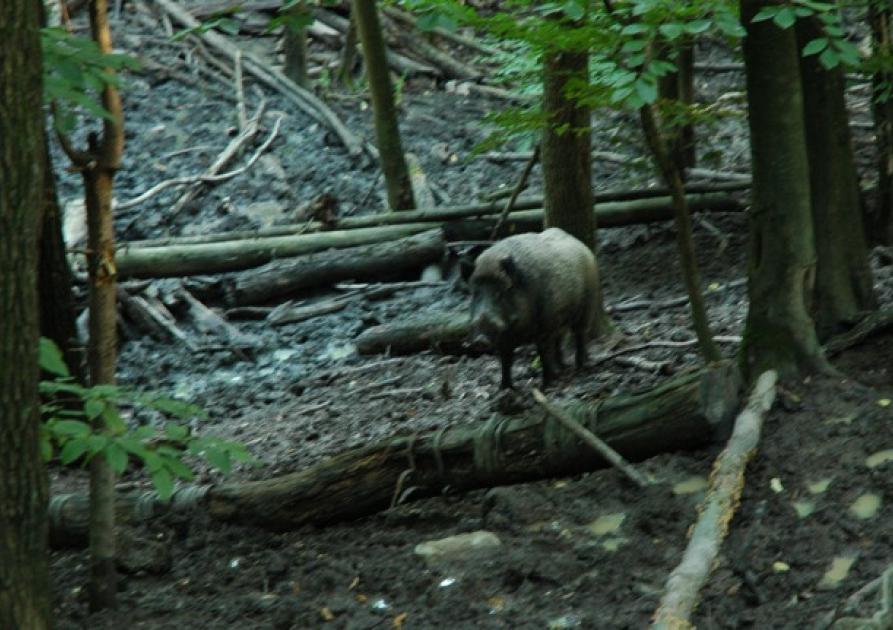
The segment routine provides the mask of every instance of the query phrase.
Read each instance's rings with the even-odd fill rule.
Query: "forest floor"
[[[642,628],[648,624],[670,571],[679,561],[719,445],[697,451],[663,454],[636,465],[664,483],[646,490],[634,488],[616,469],[407,503],[353,522],[279,533],[204,520],[151,523],[134,535],[149,560],[141,567],[122,571],[119,610],[90,614],[86,605],[87,551],[54,550],[51,567],[58,629],[76,628]],[[210,414],[193,429],[243,442],[262,465],[237,467],[230,480],[259,479],[301,469],[347,449],[402,434],[486,421],[494,412],[499,372],[496,359],[425,352],[408,357],[358,356],[353,339],[368,327],[431,312],[465,312],[468,297],[462,282],[403,290],[382,301],[356,300],[339,312],[280,327],[256,321],[230,322],[262,343],[250,358],[223,348],[199,352],[131,331],[121,342],[119,382],[196,402]],[[846,379],[818,377],[783,383],[745,480],[744,495],[694,621],[700,628],[797,628],[820,625],[852,594],[893,565],[893,505],[891,412],[893,337],[866,341],[833,360]],[[205,233],[300,221],[308,204],[325,192],[337,198],[340,217],[368,213],[385,206],[377,165],[349,157],[331,134],[264,87],[267,109],[259,144],[277,116],[283,116],[282,131],[254,168],[205,192],[191,208],[171,213],[178,192],[171,190],[115,217],[120,241]],[[186,84],[154,69],[128,75],[123,95],[126,120],[125,159],[115,183],[118,200],[130,199],[162,179],[202,172],[236,129],[235,108],[221,85]],[[428,178],[454,203],[469,203],[494,189],[513,187],[524,162],[500,163],[469,155],[488,132],[482,116],[505,107],[505,101],[460,93],[427,79],[407,78],[401,87],[400,120],[405,148],[417,155]],[[651,307],[613,312],[613,320],[629,343],[692,340],[687,304],[662,304],[684,295],[672,225],[667,223],[600,230],[598,258],[608,307],[644,299]],[[698,214],[694,234],[714,334],[740,336],[747,308],[746,286],[747,217],[744,213]],[[554,400],[592,400],[653,386],[699,362],[696,346],[649,348],[630,355],[648,361],[609,360],[567,375],[545,393]],[[699,134],[701,165],[747,173],[748,155],[742,73],[704,74],[697,78],[698,97],[708,103],[725,98],[731,115]],[[193,47],[171,43],[139,7],[127,2],[123,16],[112,25],[119,48],[197,77]],[[645,155],[635,115],[600,111],[594,118],[594,147],[640,158]],[[487,529],[502,543],[497,547],[428,562],[413,551],[421,542]],[[655,185],[646,160],[620,164],[595,159],[592,176],[597,190]],[[335,90],[320,92],[355,133],[373,139],[367,95]],[[530,347],[515,362],[516,386],[525,396],[540,380]],[[871,257],[881,305],[893,303],[893,267],[879,255]],[[67,160],[55,152],[61,198],[70,203],[82,195],[78,176],[64,171]],[[84,491],[84,471],[52,468],[53,492]],[[861,167],[868,179],[872,160],[862,128],[856,134]],[[274,38],[240,40],[240,44],[270,58]],[[854,89],[851,104],[856,121],[868,122],[864,93]],[[717,45],[699,53],[699,60],[729,60]],[[866,597],[859,614],[870,616],[879,606],[874,595]],[[293,296],[312,304],[337,290]],[[149,488],[140,474],[127,474],[128,487]],[[248,110],[258,107],[257,91],[249,80]],[[219,482],[218,475],[201,470],[198,482]],[[739,349],[733,339],[721,347],[730,358]],[[535,168],[530,190],[542,190],[539,169]],[[594,342],[590,355],[604,351]]]

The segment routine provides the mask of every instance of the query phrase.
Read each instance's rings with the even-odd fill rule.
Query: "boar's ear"
[[[500,267],[510,280],[513,286],[520,286],[524,284],[524,277],[522,271],[517,266],[511,254],[507,254],[500,259]]]

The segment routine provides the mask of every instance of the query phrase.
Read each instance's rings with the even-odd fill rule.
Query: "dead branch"
[[[665,591],[654,617],[652,628],[663,630],[675,630],[692,627],[690,617],[699,600],[699,592],[714,565],[721,544],[727,533],[729,525],[739,504],[744,482],[745,466],[756,451],[764,417],[775,399],[777,375],[774,371],[767,371],[758,378],[745,408],[736,418],[733,432],[726,447],[718,457],[711,474],[709,489],[699,511],[699,517],[692,530],[690,540],[681,562],[673,571],[666,582]]]
[[[540,390],[533,388],[532,394],[536,402],[550,415],[575,434],[612,465],[618,469],[639,487],[645,487],[654,483],[634,468],[618,453],[592,432],[584,427],[564,411],[549,403]],[[591,424],[596,425],[597,417],[592,420]]]
[[[351,133],[333,111],[312,93],[302,88],[289,79],[280,71],[272,68],[256,55],[242,52],[245,69],[263,83],[285,95],[303,111],[314,119],[330,128],[338,136],[350,155],[359,155],[365,147],[362,141]],[[156,4],[181,25],[187,28],[195,28],[200,24],[188,11],[172,0],[157,0]],[[195,35],[228,57],[233,58],[238,47],[218,33],[210,31]]]
[[[255,154],[246,166],[231,172],[220,174],[219,171],[227,165],[237,154],[241,148],[251,142],[259,130],[260,117],[265,106],[262,104],[255,116],[249,121],[245,129],[235,138],[231,141],[220,155],[204,174],[174,178],[162,181],[136,197],[124,202],[116,203],[116,210],[122,210],[131,208],[144,202],[170,187],[188,185],[217,182],[226,180],[244,172],[252,165],[269,144],[275,136],[272,132],[266,142]],[[281,117],[273,128],[277,134]]]
[[[539,159],[540,151],[540,144],[537,144],[524,168],[518,181],[512,191],[490,235],[490,240],[495,240],[503,226],[509,214],[514,207],[518,197],[523,189],[526,187],[529,176],[534,166]]]
[[[470,49],[482,54],[491,56],[495,55],[499,52],[496,48],[482,44],[472,38],[437,27],[430,32],[443,39]],[[382,10],[388,16],[409,26],[414,28],[416,24],[416,20],[414,16],[394,6],[384,6]]]
[[[830,357],[858,344],[874,335],[893,327],[893,310],[882,310],[868,314],[851,329],[830,339],[824,346],[826,356]]]

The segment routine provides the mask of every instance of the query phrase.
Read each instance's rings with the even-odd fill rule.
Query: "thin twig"
[[[535,163],[539,160],[540,152],[540,144],[537,144],[525,166],[522,174],[512,192],[490,235],[490,240],[495,240],[505,223],[509,214],[513,208],[518,197],[527,184],[527,181]]]

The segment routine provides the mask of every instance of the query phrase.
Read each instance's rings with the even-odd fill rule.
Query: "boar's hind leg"
[[[574,330],[574,334],[576,353],[576,366],[579,368],[584,366],[588,360],[587,341],[587,326],[579,326]]]
[[[498,351],[501,364],[501,383],[500,387],[503,389],[507,389],[512,387],[512,379],[511,374],[513,359],[514,347],[510,345],[503,345],[498,348]]]

